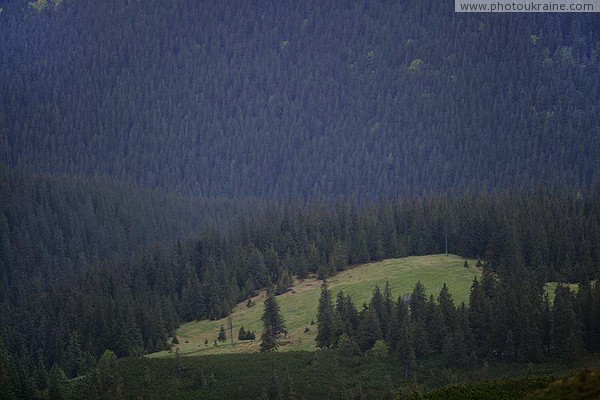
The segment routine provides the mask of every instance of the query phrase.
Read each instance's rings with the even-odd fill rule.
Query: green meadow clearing
[[[448,286],[457,305],[463,302],[468,303],[469,291],[474,278],[482,273],[476,269],[474,260],[467,260],[458,256],[441,254],[392,259],[357,266],[342,272],[327,280],[334,298],[340,290],[351,295],[359,310],[363,303],[369,301],[375,287],[383,288],[388,281],[395,297],[411,293],[416,282],[420,280],[425,285],[428,294],[437,295],[445,282]],[[252,352],[258,351],[261,328],[261,318],[265,294],[263,292],[252,299],[255,305],[249,308],[243,303],[235,306],[232,316],[235,346],[229,341],[213,346],[221,325],[228,326],[227,318],[214,321],[197,321],[184,324],[175,332],[180,343],[171,350],[152,354],[148,357],[157,357],[174,356],[177,347],[182,355],[195,355]],[[304,280],[296,281],[292,290],[277,297],[278,302],[289,333],[287,338],[282,341],[279,351],[304,350],[315,350],[316,325],[310,323],[316,320],[316,312],[320,291],[321,281],[314,278],[309,278]],[[242,325],[247,329],[256,331],[256,341],[237,341],[237,333]],[[469,268],[464,268],[464,260],[468,261]]]
[[[559,284],[559,282],[548,282],[545,286],[545,290],[548,295],[548,299],[550,303],[553,303],[555,296],[555,291],[557,287]],[[567,284],[561,283],[561,284],[569,287],[572,292],[577,293],[579,289],[579,284]]]

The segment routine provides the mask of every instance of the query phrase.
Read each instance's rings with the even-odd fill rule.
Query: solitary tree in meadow
[[[285,331],[285,326],[284,321],[280,313],[279,307],[272,289],[269,289],[267,295],[264,305],[264,310],[262,318],[264,328],[261,337],[260,351],[269,351],[276,350],[278,346],[278,336]]]
[[[226,341],[227,339],[226,333],[223,325],[221,325],[219,333],[217,339],[222,342]]]

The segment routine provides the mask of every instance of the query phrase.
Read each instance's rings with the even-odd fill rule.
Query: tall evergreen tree
[[[323,280],[321,287],[321,293],[318,306],[317,317],[317,335],[315,339],[318,348],[329,348],[335,346],[334,328],[335,311],[334,309],[330,291],[327,284],[326,280]]]
[[[581,337],[581,328],[579,319],[577,318],[574,306],[574,297],[568,286],[558,285],[555,291],[552,316],[552,337],[553,351],[558,355],[568,355],[570,356],[579,354],[583,350],[583,345]]]
[[[405,379],[411,377],[413,373],[416,361],[413,337],[413,329],[408,308],[401,295],[396,305],[395,310],[391,322],[390,335],[388,340],[390,343],[390,351],[393,358],[400,365],[403,370]]]
[[[93,374],[93,389],[95,395],[102,399],[119,399],[123,398],[123,379],[116,367],[116,355],[111,351],[108,350],[103,353]]]
[[[263,331],[261,338],[260,350],[264,352],[276,350],[278,346],[278,341],[280,334],[284,332],[285,328],[284,321],[280,313],[279,307],[272,289],[267,291],[267,296],[264,303],[264,311],[261,319],[263,323]]]
[[[85,359],[78,340],[77,336],[74,332],[70,335],[69,344],[65,353],[65,359],[64,363],[67,371],[66,375],[71,378],[77,377],[77,376],[85,374],[87,368],[85,363]]]
[[[473,348],[468,321],[468,313],[464,302],[458,312],[457,323],[456,328],[452,330],[446,343],[443,353],[443,357],[447,365],[455,367],[464,367],[469,365],[473,360]]]
[[[426,323],[430,349],[433,353],[438,353],[442,351],[448,335],[455,329],[446,325],[441,309],[440,305],[436,304],[434,297],[431,294],[427,306]]]
[[[456,308],[451,294],[445,282],[438,296],[438,301],[440,308],[440,310],[443,316],[445,325],[449,331],[454,328],[456,324]]]
[[[217,339],[218,341],[225,342],[227,339],[226,331],[225,330],[224,325],[221,325]]]
[[[414,336],[414,342],[415,354],[417,358],[422,358],[429,354],[430,350],[428,332],[426,319],[427,309],[427,300],[425,292],[425,288],[419,280],[415,285],[410,300],[411,321],[413,322]]]
[[[62,370],[58,366],[54,365],[50,371],[49,376],[48,391],[48,395],[50,400],[66,400],[70,398],[69,387],[69,383],[67,378]]]
[[[375,308],[371,306],[363,310],[360,323],[356,335],[359,348],[364,352],[371,349],[374,345],[376,341],[382,338],[382,334],[380,326],[380,322]]]
[[[0,336],[0,398],[4,398],[12,400],[16,400],[17,399],[15,391],[15,382],[13,382],[13,366],[11,358],[5,345],[4,340]]]
[[[471,331],[473,335],[475,345],[479,354],[486,354],[488,350],[489,335],[491,324],[491,310],[488,297],[487,298],[483,289],[477,278],[475,277],[472,284],[469,297],[469,301],[468,318]]]

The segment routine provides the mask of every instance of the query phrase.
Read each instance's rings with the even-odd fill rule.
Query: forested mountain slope
[[[21,171],[12,171],[0,165],[0,303],[7,295],[42,293],[58,283],[64,283],[80,276],[92,266],[96,267],[105,262],[114,262],[137,252],[145,252],[153,244],[172,244],[175,239],[198,235],[201,229],[209,227],[225,227],[250,208],[255,215],[261,211],[260,201],[248,199],[244,203],[221,199],[188,198],[158,190],[145,189],[104,178],[86,178],[63,175],[33,174]]]
[[[267,286],[284,293],[294,277],[331,276],[353,265],[384,259],[449,252],[478,260],[499,291],[470,300],[469,307],[492,320],[489,338],[480,337],[478,360],[503,360],[500,348],[513,359],[528,361],[600,351],[599,321],[600,286],[587,283],[600,277],[600,20],[593,15],[573,14],[455,15],[451,3],[432,0],[282,1],[111,0],[0,0],[0,397],[41,398],[50,392],[52,378],[96,377],[95,362],[109,350],[121,358],[162,350],[182,321],[226,318],[232,307]],[[560,285],[552,311],[542,289],[547,281],[581,283],[577,296]],[[548,329],[550,312],[568,322],[569,329]]]
[[[454,14],[452,2],[424,1],[240,1],[218,2],[187,0],[162,1],[72,0],[38,11],[23,1],[7,2],[0,16],[0,121],[2,160],[11,166],[26,165],[38,171],[105,174],[133,180],[147,187],[158,186],[201,195],[254,195],[284,198],[429,193],[445,189],[493,188],[511,186],[529,187],[540,181],[584,188],[597,181],[600,168],[600,32],[597,17],[580,14],[528,14],[494,15]]]
[[[291,282],[291,276],[305,277],[309,273],[327,276],[346,269],[348,265],[410,255],[440,253],[444,250],[446,225],[451,252],[470,258],[485,257],[485,267],[505,280],[504,286],[512,299],[509,305],[502,304],[500,315],[508,322],[496,328],[504,336],[509,326],[513,328],[515,344],[526,348],[529,342],[525,333],[538,328],[531,325],[531,297],[542,292],[543,283],[549,281],[585,281],[597,279],[600,254],[594,244],[600,240],[600,192],[588,194],[511,193],[456,197],[440,196],[423,199],[405,199],[359,207],[343,202],[335,206],[271,208],[263,217],[242,220],[224,231],[204,230],[198,239],[178,242],[168,249],[159,247],[147,252],[77,274],[75,283],[56,279],[46,288],[43,281],[27,285],[27,277],[35,278],[35,265],[15,263],[20,273],[19,287],[4,281],[0,295],[0,325],[4,342],[23,375],[32,374],[57,362],[71,376],[84,373],[105,350],[110,349],[120,356],[164,350],[167,336],[183,321],[224,318],[234,305],[259,289],[275,283],[277,291],[285,291]],[[590,351],[596,351],[598,340],[593,334],[587,341]],[[2,257],[2,268],[12,268]],[[23,286],[30,291],[17,291]]]

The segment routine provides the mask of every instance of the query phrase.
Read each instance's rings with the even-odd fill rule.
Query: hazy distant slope
[[[260,210],[259,203],[249,200],[243,204],[223,199],[191,199],[157,190],[149,190],[103,178],[85,179],[77,176],[31,174],[20,171],[12,171],[0,165],[0,274],[0,282],[13,288],[37,282],[39,290],[45,290],[48,284],[68,277],[73,278],[75,271],[84,269],[92,263],[125,258],[136,252],[147,251],[148,246],[157,243],[167,243],[171,245],[176,239],[196,235],[208,226],[218,226],[232,221],[246,206]]]
[[[277,197],[402,194],[477,187],[530,186],[542,181],[586,188],[598,179],[600,168],[600,55],[599,19],[584,14],[493,15],[455,14],[451,2],[426,1],[240,1],[218,2],[187,0],[161,1],[79,0],[62,3],[56,11],[38,12],[18,1],[7,4],[0,18],[0,129],[3,133],[2,158],[11,165],[27,165],[41,171],[96,172],[134,180],[143,185],[164,187],[203,194],[252,195]]]

